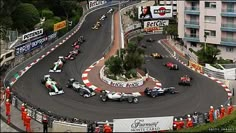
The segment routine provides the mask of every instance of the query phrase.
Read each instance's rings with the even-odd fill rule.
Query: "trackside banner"
[[[163,30],[164,25],[165,26],[168,26],[169,24],[169,20],[155,20],[153,21],[144,21],[144,30],[147,31],[158,31]]]
[[[39,36],[43,34],[43,29],[37,29],[39,30],[35,30],[27,33],[23,35],[22,36],[22,41],[28,40],[35,37]]]
[[[93,1],[89,1],[89,9],[93,8],[97,6],[103,5],[104,4],[108,2],[106,1],[95,0]]]
[[[173,128],[173,120],[174,116],[167,116],[165,117],[158,117],[140,118],[122,119],[114,119],[113,122],[113,132],[148,132],[164,130],[172,130]]]

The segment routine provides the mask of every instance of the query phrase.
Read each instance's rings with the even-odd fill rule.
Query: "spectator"
[[[198,124],[198,116],[197,112],[194,112],[193,117],[193,124],[196,125]]]
[[[227,114],[230,115],[233,111],[233,106],[229,104],[226,105],[228,105],[227,110]]]
[[[186,128],[190,128],[193,127],[193,122],[191,118],[188,118],[186,125]]]
[[[179,123],[179,127],[181,129],[178,129],[178,126],[177,129],[178,130],[183,129],[182,128],[184,127],[184,122],[182,118],[181,117]]]
[[[173,124],[173,130],[177,130],[177,128],[179,125],[179,124],[177,120],[177,118],[175,118]]]
[[[42,119],[43,127],[43,132],[46,133],[48,132],[48,119],[46,115],[43,115],[43,121]]]
[[[210,106],[209,115],[209,121],[212,122],[213,122],[214,118],[214,110],[213,106]]]
[[[221,120],[224,116],[225,112],[225,107],[224,109],[223,105],[221,105],[220,112],[220,118]]]

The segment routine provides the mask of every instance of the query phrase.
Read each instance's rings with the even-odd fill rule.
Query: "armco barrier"
[[[4,87],[13,85],[16,81],[18,79],[33,65],[35,64],[51,52],[48,51],[53,51],[54,49],[62,44],[68,39],[72,36],[78,31],[80,27],[80,23],[83,23],[84,20],[87,15],[93,11],[97,10],[101,8],[117,5],[118,2],[110,2],[108,3],[98,7],[93,8],[89,10],[81,17],[80,22],[73,29],[57,40],[49,46],[33,56],[12,69],[7,73],[4,79]],[[70,118],[58,115],[46,110],[43,110],[35,106],[30,104],[30,102],[25,99],[26,98],[21,97],[15,93],[14,92],[14,88],[10,91],[12,91],[12,95],[11,102],[13,102],[13,106],[20,110],[20,107],[22,103],[26,103],[26,107],[32,118],[39,122],[42,122],[42,115],[45,114],[48,116],[49,120],[49,127],[52,127],[52,124],[54,120],[62,121],[66,122],[82,124],[88,124],[93,123],[90,121],[82,120],[75,118]],[[11,83],[12,78],[14,81]],[[122,2],[123,3],[127,1]]]

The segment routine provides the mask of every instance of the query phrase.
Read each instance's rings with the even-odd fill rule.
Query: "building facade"
[[[199,50],[201,47],[200,43],[205,43],[216,46],[217,48],[221,50],[221,55],[218,57],[222,57],[225,59],[230,59],[234,61],[236,60],[236,0],[231,0],[211,1],[213,0],[197,1],[184,0],[182,1],[177,1],[178,23],[178,32],[179,38],[183,39],[185,45],[188,49],[191,48],[194,50]]]
[[[173,11],[173,16],[176,16],[177,14],[177,0],[159,0],[159,5],[162,6],[172,6],[173,8],[172,7]]]

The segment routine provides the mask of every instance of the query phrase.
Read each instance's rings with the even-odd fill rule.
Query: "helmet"
[[[22,103],[22,107],[23,106],[26,104]]]
[[[7,88],[8,89],[10,89],[8,85]]]
[[[229,102],[227,105],[230,106]]]
[[[213,109],[213,106],[210,106],[211,109]]]
[[[28,116],[30,116],[28,112],[27,115]]]
[[[9,102],[9,99],[6,99],[6,102]]]
[[[183,121],[183,118],[180,118],[180,121]]]
[[[223,105],[220,106],[223,107]]]
[[[174,121],[177,121],[177,118],[175,118]]]
[[[27,112],[27,109],[25,109],[25,112]]]
[[[189,113],[187,116],[190,117]]]

